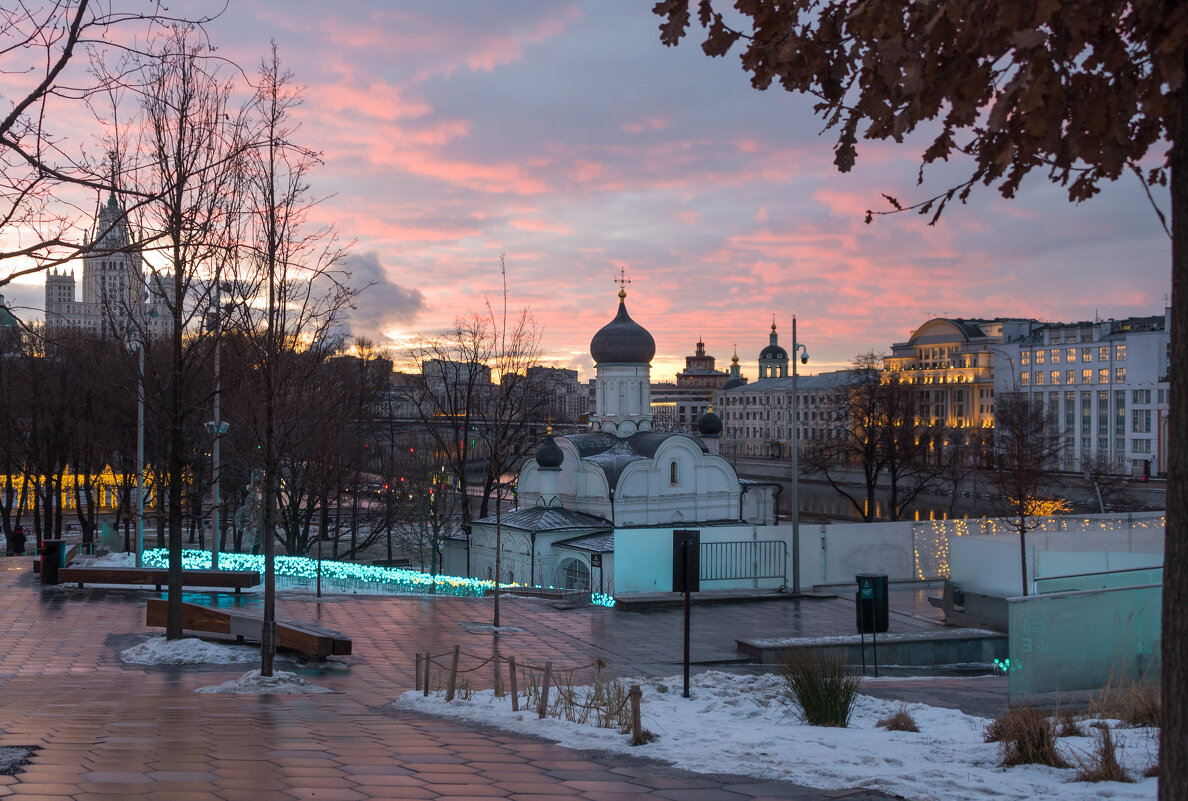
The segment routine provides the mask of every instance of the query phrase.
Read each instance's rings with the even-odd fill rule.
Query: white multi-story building
[[[1031,331],[1006,340],[998,347],[1009,360],[1010,370],[995,371],[995,387],[998,392],[1019,390],[1040,401],[1053,416],[1062,441],[1060,469],[1081,471],[1093,460],[1103,459],[1112,469],[1134,475],[1160,475],[1166,471],[1168,394],[1170,365],[1170,308],[1162,315],[1090,322],[1037,324]]]
[[[92,249],[83,259],[82,300],[75,300],[76,279],[72,272],[51,269],[47,275],[45,289],[45,320],[47,336],[74,329],[101,337],[124,338],[132,326],[149,336],[165,335],[171,330],[171,316],[168,312],[169,287],[146,280],[141,254],[132,247],[128,224],[123,210],[113,195],[99,211]]]
[[[714,409],[723,422],[722,452],[724,456],[780,459],[790,457],[794,415],[798,426],[797,437],[802,450],[808,445],[835,437],[846,423],[838,418],[845,410],[845,392],[855,379],[853,371],[845,370],[810,376],[796,376],[796,408],[793,404],[793,379],[789,374],[776,378],[767,378],[716,392]]]

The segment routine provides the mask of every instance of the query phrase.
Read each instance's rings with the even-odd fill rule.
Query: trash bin
[[[58,575],[59,568],[64,567],[64,562],[66,550],[63,540],[44,540],[40,554],[40,578],[41,584],[50,584],[55,585],[59,584]]]
[[[857,625],[859,633],[883,633],[888,631],[889,625],[888,582],[887,575],[883,574],[864,573],[855,575],[859,587],[856,593]]]

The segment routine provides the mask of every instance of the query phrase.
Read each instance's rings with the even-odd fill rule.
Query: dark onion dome
[[[590,352],[595,364],[610,363],[650,363],[655,354],[655,343],[651,334],[643,327],[631,319],[625,307],[625,292],[621,290],[619,294],[620,300],[618,312],[615,318],[596,333],[590,342]]]
[[[560,469],[564,458],[563,450],[554,442],[554,435],[549,434],[536,452],[535,458],[540,468],[545,469]]]
[[[759,357],[761,359],[788,360],[787,352],[780,345],[769,345],[762,350]]]
[[[740,377],[741,378],[732,378],[723,385],[722,389],[727,390],[746,385],[746,381]]]
[[[720,436],[723,429],[723,423],[719,416],[714,413],[711,408],[697,420],[697,429],[700,436]]]

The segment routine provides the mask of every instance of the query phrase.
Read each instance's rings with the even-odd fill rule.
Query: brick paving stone
[[[14,622],[0,636],[0,745],[38,746],[22,774],[0,778],[0,797],[86,801],[140,798],[166,801],[257,801],[504,798],[513,801],[621,801],[645,799],[780,799],[784,801],[867,800],[888,796],[867,791],[831,794],[787,783],[690,773],[635,756],[571,751],[533,737],[391,709],[390,702],[413,686],[413,652],[447,653],[456,644],[469,656],[514,655],[520,664],[580,665],[601,657],[616,676],[666,676],[680,672],[680,609],[641,613],[591,608],[560,611],[538,601],[506,598],[501,603],[502,622],[518,631],[493,636],[482,629],[492,617],[489,599],[356,596],[316,599],[309,593],[279,593],[277,618],[314,621],[352,636],[355,654],[340,660],[347,668],[301,667],[304,676],[336,692],[317,696],[220,696],[194,693],[196,688],[234,679],[246,666],[137,666],[120,663],[118,651],[150,633],[144,625],[144,599],[161,596],[147,590],[39,586],[24,565],[0,572],[0,617]],[[735,661],[734,637],[846,633],[853,627],[852,603],[783,601],[745,606],[745,615],[727,606],[697,608],[694,613],[694,659]],[[259,610],[260,596],[207,593],[186,597]],[[495,674],[486,668],[467,674],[475,690],[490,686]],[[935,623],[906,617],[895,625],[923,629]],[[983,700],[993,704],[997,690],[991,685]]]

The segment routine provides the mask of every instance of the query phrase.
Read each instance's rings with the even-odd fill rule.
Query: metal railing
[[[787,543],[781,540],[749,540],[736,541],[700,543],[700,582],[752,580],[757,588],[759,579],[781,578],[783,586],[787,584]]]

